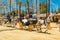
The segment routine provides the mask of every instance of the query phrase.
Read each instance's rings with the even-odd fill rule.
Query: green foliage
[[[60,13],[60,7],[58,10],[58,13]]]
[[[40,13],[46,13],[46,8],[42,8],[40,11]]]
[[[46,3],[45,2],[41,2],[40,5],[40,13],[46,13],[47,7],[46,8]]]

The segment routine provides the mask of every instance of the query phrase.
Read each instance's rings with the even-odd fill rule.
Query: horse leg
[[[42,32],[41,26],[43,25],[41,23],[40,25],[40,32]]]

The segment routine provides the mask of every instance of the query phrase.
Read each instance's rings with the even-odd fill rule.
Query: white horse
[[[36,25],[37,25],[37,31],[39,32],[43,31],[41,29],[41,27],[44,23],[44,20],[40,19],[39,19]]]

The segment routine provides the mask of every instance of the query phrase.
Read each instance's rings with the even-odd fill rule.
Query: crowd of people
[[[43,25],[47,26],[46,28],[48,29],[45,31],[46,32],[47,30],[50,30],[52,28],[50,27],[50,22],[51,22],[50,16],[44,19],[41,18],[39,20],[37,20],[37,15],[36,14],[28,14],[24,16],[19,18],[20,22],[23,24],[23,26],[29,26],[29,25],[33,25],[34,26],[34,29],[36,27],[39,32],[42,32],[42,28],[41,27]],[[12,20],[10,14],[9,14],[6,16],[6,19],[7,19],[6,23],[9,22],[11,25]],[[16,19],[17,22],[18,18]],[[36,26],[39,26],[38,28]],[[14,21],[15,22],[15,21]],[[60,22],[59,22],[60,23]],[[38,29],[39,28],[39,29]]]

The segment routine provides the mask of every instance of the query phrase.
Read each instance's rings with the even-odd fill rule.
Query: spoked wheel
[[[0,20],[0,25],[2,25],[2,22]]]
[[[7,22],[6,25],[8,27],[12,27],[10,22]]]
[[[42,24],[38,24],[40,25],[36,25],[37,31],[38,32],[42,32],[42,27],[41,29]]]
[[[31,25],[28,26],[28,30],[31,31],[32,31],[33,27],[32,23]]]
[[[38,25],[36,26],[37,30],[35,31],[40,32],[40,26]]]
[[[17,21],[16,28],[23,30],[21,29],[23,29],[23,24],[19,21],[18,23]]]

